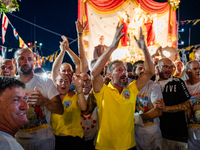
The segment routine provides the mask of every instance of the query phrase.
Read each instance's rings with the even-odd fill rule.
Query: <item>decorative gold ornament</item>
[[[180,0],[170,0],[168,1],[169,5],[171,5],[173,11],[176,11],[177,7],[178,9],[179,7]]]

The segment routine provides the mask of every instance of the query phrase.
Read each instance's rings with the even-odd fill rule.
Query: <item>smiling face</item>
[[[71,85],[68,75],[62,74],[64,75],[59,75],[56,80],[56,85],[58,92],[62,95],[66,95],[67,94],[69,90]]]
[[[29,75],[33,73],[33,71],[34,57],[32,51],[28,49],[23,49],[19,50],[19,51],[16,56],[17,69],[19,73],[25,75]]]
[[[24,99],[25,95],[22,88],[20,87],[13,87],[11,88],[6,88],[4,92],[0,95],[0,123],[3,124],[13,131],[18,131],[20,127],[28,123],[28,122],[25,111],[29,108],[29,107],[25,100]]]
[[[158,67],[159,69],[158,68],[160,79],[161,80],[168,80],[166,79],[170,78],[171,75],[173,71],[173,64],[171,60],[167,58],[166,59],[162,59],[162,61],[160,63]]]
[[[193,62],[191,62],[190,67],[190,71],[188,72],[187,70],[187,73],[189,73],[189,77],[193,79],[198,80],[200,79],[200,63],[195,61]]]
[[[83,79],[83,83],[82,88],[83,86],[83,91],[84,95],[88,95],[91,90],[92,86],[92,83],[89,75],[85,73],[82,73],[81,75]]]
[[[17,71],[15,66],[12,61],[13,60],[7,59],[6,59],[1,62],[0,63],[0,76],[14,77],[16,73],[16,71]]]
[[[144,73],[145,70],[144,65],[145,64],[137,64],[135,71],[135,75],[137,80],[141,74]]]
[[[114,63],[112,69],[113,67],[111,74],[110,79],[111,77],[112,83],[113,83],[118,85],[123,88],[127,88],[128,84],[128,75],[126,67],[123,63]]]
[[[72,78],[73,72],[73,70],[71,65],[67,63],[63,63],[60,68],[60,74],[69,74]]]

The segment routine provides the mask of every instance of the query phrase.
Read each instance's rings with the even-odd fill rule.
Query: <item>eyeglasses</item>
[[[88,84],[92,81],[89,79],[85,80],[82,81],[85,82],[87,84]]]
[[[8,69],[9,70],[13,70],[13,66],[7,66],[9,67],[1,66],[1,69],[4,70]]]
[[[163,69],[173,69],[175,67],[173,65],[171,66],[166,65],[162,65]]]

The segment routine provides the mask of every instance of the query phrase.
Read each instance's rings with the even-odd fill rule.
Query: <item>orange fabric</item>
[[[140,4],[140,7],[145,11],[149,13],[154,13],[161,14],[169,10],[169,7],[168,2],[163,2],[165,3],[161,2],[163,3],[156,2],[152,0],[132,0],[134,1],[138,4]]]
[[[110,11],[115,9],[122,5],[125,1],[126,3],[126,0],[88,0],[89,5],[90,4],[95,8],[100,11]]]
[[[88,17],[87,6],[86,2],[85,2],[82,0],[78,0],[78,18],[79,20],[83,20],[83,22],[87,21],[87,26],[85,30],[85,33],[83,34],[88,35],[89,33],[89,26]]]
[[[124,35],[121,39],[121,46],[125,46],[124,47],[128,46],[127,42],[129,41],[128,32],[127,34],[128,27],[128,23],[124,22],[124,26],[121,32],[126,34],[124,34]]]

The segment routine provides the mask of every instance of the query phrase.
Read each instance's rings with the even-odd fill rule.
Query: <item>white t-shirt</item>
[[[24,150],[20,144],[15,140],[17,139],[15,139],[9,134],[5,132],[1,131],[0,132],[0,150]]]
[[[46,107],[42,106],[32,106],[34,107],[30,107],[26,112],[29,123],[22,128],[20,130],[15,136],[17,137],[15,138],[30,138],[34,139],[38,138],[42,139],[51,138],[53,135],[53,130],[50,123],[51,113]],[[51,99],[57,95],[59,95],[59,93],[53,83],[52,80],[34,74],[32,79],[27,83],[25,88],[24,91],[26,94],[27,95],[34,91],[34,88],[37,87],[37,88],[43,95],[45,97],[49,99]]]
[[[145,150],[152,149],[157,149],[158,147],[161,148],[162,138],[162,137],[159,125],[160,122],[158,116],[157,118],[151,119],[152,120],[143,121],[144,126],[135,125],[135,130],[136,148],[139,149],[147,149]],[[136,111],[141,112],[141,111],[144,113],[154,108],[153,105],[153,101],[154,103],[157,99],[161,100],[159,99],[163,98],[162,93],[160,86],[156,83],[150,80],[149,80],[147,84],[143,87],[141,91],[138,93],[136,101]]]
[[[189,126],[188,143],[189,149],[200,149],[200,82],[194,85],[188,85],[185,81],[185,84],[191,96],[191,98],[189,100],[191,105],[191,109],[189,110],[187,114],[187,118]]]
[[[81,121],[84,134],[84,138],[86,142],[87,141],[93,139],[94,139],[97,134],[98,130],[98,108],[96,107],[92,113],[88,115],[87,116],[82,114],[81,117]]]

